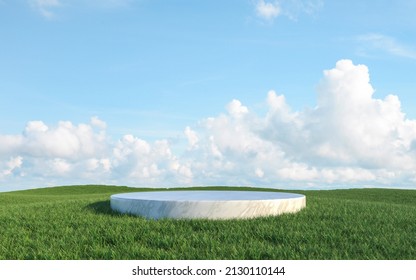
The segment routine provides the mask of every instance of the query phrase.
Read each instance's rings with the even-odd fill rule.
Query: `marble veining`
[[[147,192],[125,193],[112,195],[110,201],[112,209],[119,212],[141,216],[152,219],[168,218],[179,219],[192,219],[196,218],[219,219],[251,218],[265,216],[279,215],[283,213],[294,213],[306,207],[306,196],[299,194],[276,192],[237,191],[151,191]]]

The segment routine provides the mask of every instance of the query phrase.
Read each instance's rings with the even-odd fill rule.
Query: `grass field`
[[[204,220],[147,220],[143,218],[113,213],[110,208],[109,196],[115,193],[150,190],[108,186],[69,186],[4,193],[0,193],[0,259],[416,259],[416,190],[364,189],[313,191],[295,191],[307,195],[307,207],[298,213],[272,217],[243,220],[212,221]],[[228,189],[225,187],[210,187],[210,189]],[[233,189],[260,190],[251,188],[231,188]]]

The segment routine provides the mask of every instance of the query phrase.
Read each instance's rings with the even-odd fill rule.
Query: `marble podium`
[[[300,210],[306,206],[306,197],[300,194],[276,192],[244,191],[150,191],[146,192],[125,193],[112,195],[110,199],[111,208],[116,211],[141,216],[152,219],[168,218],[179,219],[193,219],[197,218],[216,219],[235,219],[279,215],[283,213],[294,213]]]

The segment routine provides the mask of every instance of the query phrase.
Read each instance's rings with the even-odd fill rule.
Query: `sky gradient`
[[[289,188],[393,187],[412,188],[416,186],[416,103],[414,74],[416,69],[416,2],[407,0],[385,1],[263,0],[192,1],[123,0],[0,0],[0,191],[57,185],[98,183],[137,186],[244,185]]]

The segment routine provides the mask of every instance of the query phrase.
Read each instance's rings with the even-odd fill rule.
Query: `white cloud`
[[[63,175],[68,173],[72,168],[71,164],[69,163],[64,159],[57,158],[52,161],[51,162],[51,167],[53,171],[57,173],[57,175]]]
[[[416,59],[416,48],[408,46],[396,40],[395,38],[381,34],[375,33],[371,33],[363,35],[357,37],[357,40],[360,44],[360,48],[359,52],[364,55],[368,56],[369,55],[374,55],[374,51],[380,51],[396,56],[414,59]]]
[[[196,148],[199,140],[197,133],[194,131],[188,126],[185,129],[184,133],[188,140],[189,148],[192,149]]]
[[[28,133],[32,133],[41,132],[39,133],[45,132],[49,129],[48,128],[42,121],[30,121],[27,125],[25,129],[26,132]]]
[[[56,19],[58,16],[55,9],[61,8],[82,7],[86,8],[99,9],[110,9],[126,7],[130,5],[134,1],[130,0],[28,0],[29,4],[41,15],[45,18],[50,20],[52,19]]]
[[[276,18],[280,16],[284,16],[292,20],[296,21],[301,14],[305,14],[310,16],[314,16],[322,9],[323,5],[323,0],[278,0],[271,2],[267,2],[263,0],[257,0],[255,10],[258,17],[269,22],[271,22]]]
[[[256,8],[256,12],[258,16],[266,20],[270,21],[277,17],[281,12],[281,10],[278,2],[277,1],[273,2],[266,2],[263,0],[261,0],[257,2]]]
[[[55,18],[56,14],[54,13],[54,9],[63,5],[62,4],[59,0],[30,0],[30,3],[34,9],[35,9],[44,17],[48,19],[52,19]]]
[[[114,173],[127,179],[140,180],[140,182],[147,182],[148,185],[152,185],[163,184],[168,177],[186,176],[191,173],[186,170],[186,166],[179,162],[175,156],[173,155],[170,147],[170,143],[166,140],[158,140],[153,143],[149,143],[144,140],[131,135],[126,135],[116,143],[110,158],[112,169]],[[176,180],[176,182],[180,182],[180,180]],[[173,183],[167,182],[171,185]]]
[[[255,175],[260,178],[263,178],[264,177],[264,173],[262,169],[260,168],[256,168],[255,171]]]
[[[309,135],[315,135],[309,139],[321,158],[327,160],[345,164],[357,164],[370,168],[380,168],[384,167],[395,168],[414,168],[416,162],[411,158],[410,145],[416,138],[416,121],[406,120],[401,108],[400,102],[397,96],[389,95],[383,100],[373,98],[373,89],[369,81],[369,76],[367,67],[363,65],[354,65],[348,60],[340,60],[334,69],[324,72],[324,78],[320,84],[318,92],[318,108],[306,117],[310,120],[305,122]],[[325,132],[330,131],[330,135]]]
[[[63,121],[59,122],[58,126],[54,128],[50,128],[40,121],[30,121],[27,125],[22,136],[20,149],[24,154],[35,157],[41,157],[45,156],[69,159],[75,159],[84,158],[96,154],[99,150],[104,149],[105,141],[105,135],[102,131],[96,132],[91,125],[83,124],[79,124],[77,127],[68,121]]]
[[[4,177],[5,176],[11,175],[13,172],[21,167],[23,163],[23,159],[21,156],[17,156],[16,157],[12,157],[9,161],[5,162],[2,172],[0,174],[0,178]]]
[[[281,4],[284,15],[288,17],[289,19],[293,20],[297,20],[298,18],[301,14],[305,14],[310,16],[314,16],[315,15],[321,10],[324,5],[324,1],[322,0],[284,0],[286,1],[281,1]]]
[[[96,127],[101,129],[104,130],[107,128],[107,124],[103,121],[101,120],[96,116],[95,116],[91,118],[91,124]]]
[[[201,135],[199,143],[199,152],[205,156],[198,161],[206,163],[203,167],[211,166],[211,173],[222,174],[223,178],[241,177],[240,184],[247,181],[258,182],[248,174],[255,174],[256,178],[261,178],[260,182],[279,184],[284,182],[288,185],[305,185],[311,183],[319,185],[349,184],[353,185],[368,184],[409,184],[416,168],[416,121],[407,119],[401,109],[399,98],[394,95],[389,95],[382,99],[373,98],[374,90],[370,83],[368,69],[365,65],[355,65],[349,60],[339,60],[334,69],[324,71],[324,77],[318,87],[318,100],[317,107],[294,113],[285,100],[284,96],[272,91],[268,93],[267,102],[269,109],[265,117],[258,117],[246,110],[247,117],[239,118],[235,108],[246,107],[234,100],[227,106],[229,114],[207,119],[197,132]]]
[[[373,98],[374,89],[370,83],[368,68],[364,65],[355,65],[349,60],[339,60],[333,69],[324,71],[323,77],[318,86],[316,107],[294,112],[283,97],[272,90],[267,95],[267,114],[260,116],[236,99],[227,104],[224,114],[204,119],[193,127],[186,127],[183,132],[183,142],[176,147],[166,139],[150,142],[133,135],[126,135],[115,141],[106,136],[106,124],[97,117],[93,117],[89,124],[74,124],[65,120],[54,126],[40,121],[30,121],[21,135],[0,135],[0,183],[14,185],[25,182],[29,185],[40,184],[88,183],[92,182],[146,186],[211,185],[246,185],[282,187],[307,186],[413,186],[416,181],[416,120],[406,119],[397,96],[389,95],[382,99]]]
[[[99,157],[98,161],[101,165],[101,169],[108,170],[108,164],[105,160],[109,148],[107,139],[104,131],[98,131],[94,130],[94,126],[87,124],[74,125],[70,122],[66,121],[59,122],[57,126],[53,127],[49,127],[41,121],[29,121],[21,135],[5,135],[0,136],[0,162],[11,156],[18,163],[26,163],[23,167],[17,165],[12,168],[6,169],[7,175],[12,175],[12,169],[20,168],[23,172],[24,176],[33,176],[41,178],[56,177],[67,175],[82,176],[84,170],[91,170],[91,165],[90,158]],[[98,172],[100,168],[96,168]]]
[[[19,151],[23,141],[23,136],[21,135],[0,135],[0,156],[5,156],[12,155]]]
[[[239,118],[244,116],[244,115],[248,113],[248,109],[245,105],[244,107],[239,100],[233,99],[227,106],[227,110],[230,115],[236,118]]]

